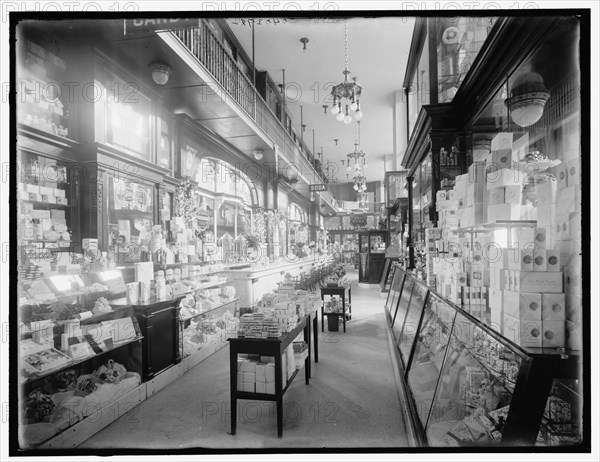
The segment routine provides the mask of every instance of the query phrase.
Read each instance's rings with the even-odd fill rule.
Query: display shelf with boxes
[[[411,275],[397,267],[392,286],[402,288],[395,305],[387,304],[386,311],[391,334],[395,343],[398,360],[403,365],[401,373],[409,399],[410,420],[424,444],[435,447],[480,447],[513,445],[526,446],[558,444],[567,445],[580,443],[582,435],[580,390],[576,390],[579,379],[580,355],[569,349],[545,349],[519,345],[494,330]],[[560,440],[560,429],[570,433]],[[406,333],[407,325],[414,334]],[[413,301],[415,291],[419,296]],[[555,421],[561,424],[551,427]]]

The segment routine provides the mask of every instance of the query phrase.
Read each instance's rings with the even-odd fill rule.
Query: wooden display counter
[[[309,272],[314,268],[318,268],[328,261],[329,256],[324,256],[320,258],[299,260],[295,262],[287,262],[284,260],[262,268],[252,268],[234,269],[225,272],[228,280],[228,284],[234,287],[236,291],[236,297],[240,299],[239,304],[239,308],[253,308],[262,297],[262,295],[277,289],[277,283],[281,282],[285,274],[289,273],[293,278],[305,272]]]

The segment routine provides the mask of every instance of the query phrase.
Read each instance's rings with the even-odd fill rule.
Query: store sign
[[[325,184],[310,184],[309,187],[309,192],[316,192],[327,191],[327,185]]]
[[[186,29],[199,27],[199,18],[141,18],[137,19],[124,19],[124,35],[131,35],[146,34],[161,30],[169,30]]]
[[[360,210],[360,206],[359,202],[355,201],[338,201],[338,208],[342,210]]]
[[[354,216],[350,216],[350,222],[351,226],[356,227],[365,227],[367,224],[367,216],[365,215],[358,215]]]

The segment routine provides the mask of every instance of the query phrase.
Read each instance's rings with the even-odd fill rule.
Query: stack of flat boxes
[[[238,391],[275,394],[275,366],[273,357],[242,357],[241,354],[238,360],[237,387]],[[285,376],[287,370],[283,369],[283,375]],[[285,383],[285,379],[282,381]]]
[[[436,242],[441,238],[441,229],[437,228],[425,228],[425,251],[426,257],[427,279],[427,284],[432,287],[436,287],[436,277],[434,271],[434,263],[436,259],[437,250],[436,246]]]
[[[492,313],[492,325],[508,338],[523,347],[541,347],[550,348],[565,347],[565,296],[562,289],[563,283],[559,253],[548,246],[548,228],[525,228],[518,230],[514,248],[502,249],[501,257],[493,263],[491,271],[490,306]]]
[[[456,182],[454,196],[459,202],[463,204],[459,211],[459,227],[465,227],[476,226],[484,222],[484,196],[486,176],[485,175],[485,163],[479,162],[475,162],[469,168],[467,174],[456,176]]]

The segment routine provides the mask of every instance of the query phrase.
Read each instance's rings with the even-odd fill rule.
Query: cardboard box
[[[505,277],[505,270],[496,268],[491,268],[489,271],[490,282],[489,287],[500,291],[505,289],[507,284]]]
[[[582,281],[581,267],[569,267],[565,266],[563,269],[564,273],[564,292],[570,294],[574,295],[581,296],[581,279]]]
[[[542,324],[541,320],[537,321],[529,320],[520,320],[506,314],[503,315],[503,329],[502,334],[511,341],[523,347],[542,347]]]
[[[569,238],[576,240],[581,240],[581,213],[573,213],[569,214]]]
[[[522,188],[523,182],[526,178],[525,174],[517,170],[506,168],[504,168],[499,170],[490,172],[487,175],[487,189],[492,189],[502,187],[512,187],[517,186]]]
[[[472,287],[479,287],[483,286],[483,273],[484,269],[482,264],[472,264],[468,272],[468,285]]]
[[[136,282],[151,281],[154,279],[154,267],[152,262],[139,262],[135,263],[134,262],[135,280]]]
[[[565,294],[552,294],[542,293],[542,320],[547,320],[566,321],[566,301]]]
[[[533,271],[533,260],[534,254],[533,249],[511,248],[507,249],[508,253],[507,263],[508,265],[508,269],[514,270],[525,271]]]
[[[562,272],[547,272],[521,271],[514,271],[514,292],[537,293],[563,293],[563,277]]]
[[[255,361],[247,360],[240,363],[238,365],[238,372],[247,373],[251,373],[255,374],[257,362]],[[244,380],[247,381],[254,381],[252,380]]]
[[[555,204],[557,196],[557,186],[558,186],[556,181],[548,181],[550,182],[536,184],[536,190],[538,203],[538,207],[543,204]]]
[[[68,203],[68,199],[66,198],[56,198],[56,204],[63,205],[69,205]]]
[[[40,194],[40,190],[38,185],[29,184],[25,184],[25,189],[27,193]]]
[[[66,197],[65,193],[66,194],[65,190],[57,188],[53,188],[53,193],[52,193],[57,199],[60,198],[64,198]]]
[[[255,391],[255,383],[253,382],[243,382],[241,391],[246,392],[254,393]]]
[[[274,383],[275,381],[275,363],[273,362],[269,362],[271,363],[266,364],[265,372],[265,376],[267,384],[270,383]]]
[[[243,381],[246,382],[256,382],[256,376],[255,372],[243,372]]]
[[[491,150],[491,151],[487,158],[487,164],[490,170],[509,169],[512,167],[512,149],[508,148],[506,149]]]
[[[503,290],[499,290],[494,288],[489,288],[489,301],[488,305],[489,305],[491,311],[502,312],[503,310]]]
[[[566,325],[565,321],[555,320],[546,320],[542,322],[543,335],[542,336],[542,347],[547,348],[565,348],[566,344]]]
[[[490,327],[496,331],[500,333],[504,332],[503,331],[503,314],[502,310],[498,310],[492,309],[490,313]]]
[[[257,363],[255,371],[255,378],[256,382],[266,382],[266,364],[261,363]]]
[[[43,186],[39,186],[39,194],[43,195],[47,195],[54,196],[54,189],[49,187]]]
[[[42,195],[41,198],[44,203],[56,204],[56,197],[52,195]]]
[[[538,200],[537,215],[537,222],[538,226],[552,228],[554,233],[554,228],[556,224],[556,207],[554,203],[550,204],[540,204]]]
[[[566,164],[566,168],[565,170],[567,174],[567,183],[569,187],[576,186],[578,187],[580,184],[581,175],[580,168],[580,158],[569,160]]]
[[[238,372],[237,375],[237,388],[238,390],[242,390],[243,386],[243,372]]]
[[[566,320],[578,323],[582,322],[581,316],[582,312],[582,301],[580,296],[576,295],[569,294],[565,294],[565,316]]]
[[[505,284],[505,290],[508,290],[513,291],[515,286],[514,279],[514,271],[512,270],[504,270]]]
[[[533,271],[548,271],[547,263],[546,250],[535,250],[533,257]]]
[[[489,205],[494,205],[501,204],[505,203],[505,188],[496,188],[492,189],[486,189],[484,193],[484,203],[486,207]]]
[[[542,296],[538,293],[529,293],[508,291],[504,291],[503,296],[503,311],[505,315],[509,315],[520,320],[528,320],[541,321],[542,317]]]
[[[568,185],[568,178],[567,167],[565,163],[562,163],[557,166],[556,167],[557,189],[560,190],[566,188]]]
[[[511,149],[512,151],[513,145],[513,133],[509,132],[499,132],[492,138],[491,143],[491,150]]]
[[[30,193],[32,192],[28,193],[28,200],[30,201],[34,201],[41,202],[42,200],[42,195],[38,193]]]
[[[265,393],[270,394],[275,394],[275,383],[273,382],[267,382],[266,385],[265,389]]]
[[[506,203],[504,204],[488,205],[487,210],[487,222],[492,223],[498,221],[515,220],[519,220],[521,216],[521,205],[512,203]]]
[[[580,212],[581,208],[581,203],[580,186],[570,186],[565,188],[558,190],[557,194],[556,205],[556,215],[563,215],[576,212]]]
[[[575,350],[582,350],[582,324],[570,321],[566,321],[565,326],[565,344],[568,349]]]
[[[258,382],[258,380],[255,384],[255,389],[256,393],[266,393],[266,382]]]

